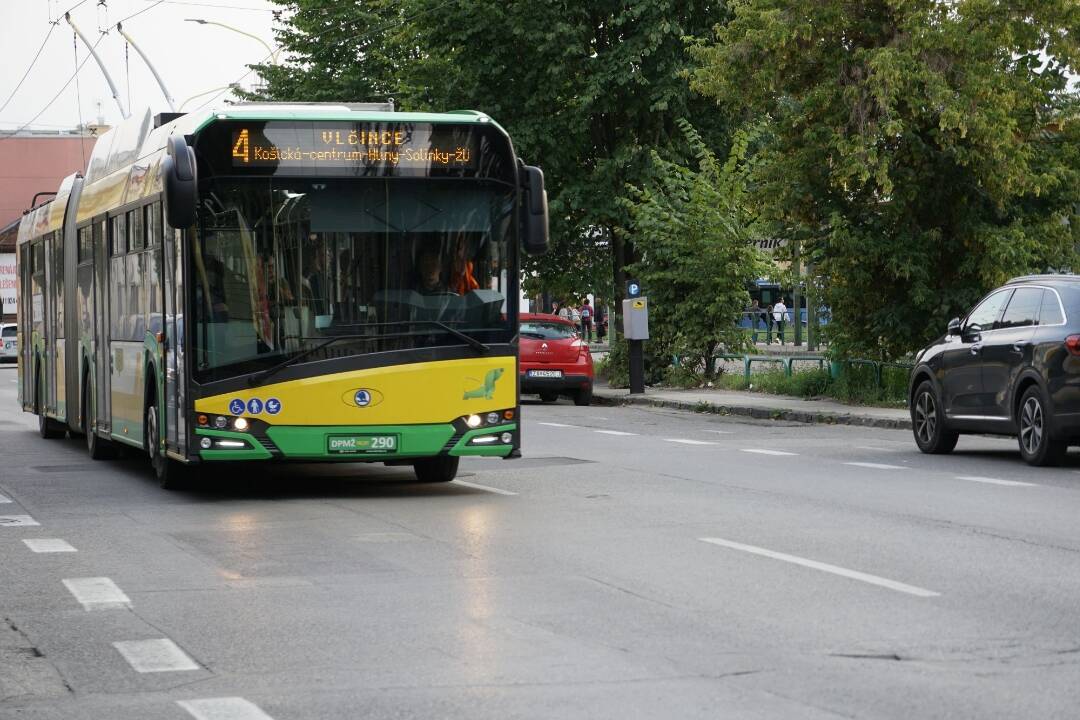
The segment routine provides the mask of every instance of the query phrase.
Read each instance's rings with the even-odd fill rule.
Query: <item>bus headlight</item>
[[[223,416],[217,416],[214,420],[214,426],[218,429],[224,429],[227,424],[227,418]]]
[[[207,450],[211,448],[213,443],[210,437],[205,437],[200,440],[200,445],[202,449],[207,449]]]
[[[246,419],[241,417],[234,420],[233,426],[235,430],[240,431],[246,431],[249,427],[249,423]]]
[[[470,428],[474,428],[478,427],[482,424],[482,420],[479,415],[471,414],[466,419],[466,423]]]
[[[511,443],[513,438],[512,434],[509,432],[503,432],[500,437],[502,443],[507,444]]]
[[[500,420],[500,416],[498,412],[490,412],[487,416],[487,420],[488,424],[497,424]]]

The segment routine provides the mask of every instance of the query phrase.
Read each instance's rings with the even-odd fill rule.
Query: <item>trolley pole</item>
[[[121,23],[116,23],[117,30],[125,40],[137,53],[142,59],[150,70],[158,84],[164,96],[171,112],[177,112],[175,102],[157,70],[148,57],[135,42],[122,28]]]
[[[122,118],[126,120],[131,115],[124,107],[122,103],[116,86],[100,57],[96,52],[92,44],[87,39],[74,22],[69,12],[65,14],[65,19],[72,28],[78,37],[84,44],[97,63],[103,74],[108,84],[113,97],[120,111]]]

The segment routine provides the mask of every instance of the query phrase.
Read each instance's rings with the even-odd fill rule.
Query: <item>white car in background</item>
[[[0,362],[9,361],[15,362],[17,358],[17,328],[16,324],[6,324],[0,323]]]

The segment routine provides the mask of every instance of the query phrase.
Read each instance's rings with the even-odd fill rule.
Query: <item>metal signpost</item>
[[[627,281],[626,294],[622,307],[623,331],[629,345],[629,377],[631,394],[644,394],[644,368],[643,341],[649,339],[648,322],[648,298],[641,295],[641,284],[636,280]]]

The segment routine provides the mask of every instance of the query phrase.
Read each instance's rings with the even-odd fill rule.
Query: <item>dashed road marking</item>
[[[777,450],[765,449],[759,449],[748,448],[739,450],[742,452],[756,454],[775,456],[797,456],[798,453]]]
[[[679,438],[664,438],[664,441],[674,443],[690,445],[716,445],[717,443],[713,442]]]
[[[125,608],[130,607],[130,598],[109,578],[103,577],[62,579],[62,581],[77,601],[81,603],[87,611]]]
[[[197,720],[274,720],[256,705],[241,697],[222,697],[180,701],[176,702]]]
[[[720,430],[707,429],[703,431],[710,433],[722,435],[727,435],[736,434],[734,431]]]
[[[874,469],[887,470],[903,470],[908,468],[901,466],[886,464],[867,462],[846,462],[843,464],[850,466]]]
[[[485,485],[468,482],[461,480],[453,480],[454,484],[475,489],[508,496],[516,496],[517,493]]]
[[[759,547],[731,541],[719,538],[698,538],[704,542],[762,556],[814,569],[920,597],[937,597],[939,593],[919,587],[870,574],[784,553],[774,551]]]
[[[29,549],[36,553],[78,552],[75,548],[67,542],[61,539],[24,539],[23,542]]]
[[[594,430],[594,432],[601,434],[616,436],[638,436],[637,433],[613,430]]]
[[[537,424],[551,427],[566,428],[577,428],[581,426],[568,424],[552,422],[538,422]]]
[[[170,638],[156,639],[112,642],[112,644],[134,670],[140,673],[150,673],[199,670],[200,666],[196,663]]]
[[[956,476],[956,479],[987,484],[1006,486],[1025,486],[1032,487],[1039,485],[1032,483],[997,479],[987,477],[975,476]]]
[[[895,452],[899,450],[899,448],[888,448],[877,446],[870,446],[858,445],[853,447],[856,449],[873,451],[884,452]]]
[[[39,526],[40,524],[29,515],[0,515],[0,527],[20,527]]]

